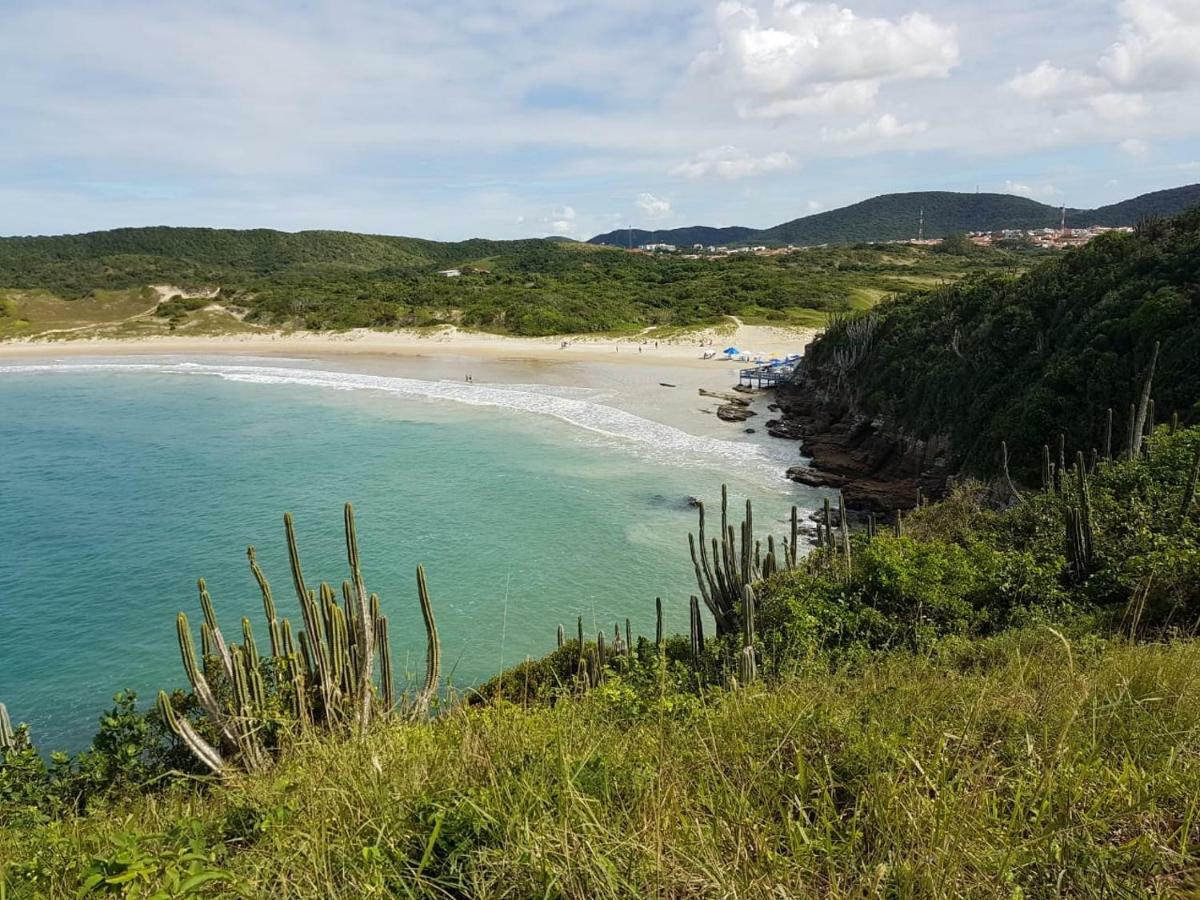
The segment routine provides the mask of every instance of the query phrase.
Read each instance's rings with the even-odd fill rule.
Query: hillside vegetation
[[[722,229],[723,236],[703,234],[718,230],[693,227],[645,232],[634,231],[635,242],[667,242],[689,247],[693,242],[768,246],[842,244],[870,241],[910,240],[917,237],[919,220],[924,213],[924,235],[933,239],[962,232],[1059,227],[1061,220],[1061,208],[1014,195],[927,191],[880,195],[852,205],[806,216],[764,229]],[[1066,209],[1069,227],[1105,226],[1130,228],[1148,216],[1172,216],[1200,205],[1200,184],[1154,192],[1096,209]],[[591,243],[626,246],[628,232],[616,231],[591,238]]]
[[[1161,343],[1153,383],[1153,415],[1166,422],[1176,413],[1187,423],[1200,421],[1200,210],[1174,219],[1151,222],[1131,235],[1109,234],[1019,276],[974,278],[924,294],[896,297],[863,317],[839,322],[813,345],[807,361],[809,374],[866,416],[882,418],[889,429],[921,437],[948,435],[956,460],[971,471],[990,475],[998,470],[1000,441],[1015,449],[1014,470],[1033,479],[1041,466],[1041,446],[1064,434],[1067,448],[1104,449],[1108,434],[1107,409],[1113,409],[1112,443],[1119,448],[1127,443],[1131,404],[1139,400],[1156,343]]]
[[[413,239],[331,232],[222,231],[207,229],[147,228],[58,237],[0,239],[0,337],[37,334],[41,297],[79,301],[79,325],[89,321],[89,302],[104,291],[142,292],[148,285],[172,285],[187,292],[205,292],[218,305],[245,310],[241,325],[314,329],[387,328],[450,324],[504,333],[540,335],[710,324],[729,314],[812,326],[832,313],[857,308],[886,293],[956,279],[972,271],[1012,271],[1029,264],[1030,255],[999,252],[955,254],[908,247],[831,249],[771,258],[739,257],[722,260],[691,260],[638,254],[570,242],[542,241],[440,243]],[[176,305],[160,317],[182,328],[189,313]],[[457,268],[456,278],[438,273]],[[62,322],[56,306],[52,321]]]
[[[144,718],[120,695],[89,752],[45,761],[15,742],[0,765],[0,881],[10,898],[127,892],[128,896],[692,897],[697,896],[911,896],[1176,895],[1200,887],[1200,684],[1194,676],[1200,652],[1192,637],[1200,604],[1200,517],[1195,500],[1200,431],[1159,428],[1138,456],[1069,470],[1058,487],[998,503],[981,485],[965,484],[946,501],[914,511],[898,532],[833,529],[808,558],[757,561],[751,525],[723,558],[719,580],[748,578],[731,627],[685,637],[613,642],[567,639],[551,657],[520,666],[428,722],[383,715],[362,735],[300,727],[290,739],[279,709],[259,724],[276,732],[275,762],[216,781],[168,774],[198,768],[156,713]],[[204,664],[215,679],[223,663],[210,630]],[[207,721],[188,697],[170,700],[202,730]],[[1087,532],[1087,556],[1072,551],[1071,535]]]

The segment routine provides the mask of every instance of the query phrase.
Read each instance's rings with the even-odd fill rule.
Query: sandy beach
[[[324,357],[356,355],[377,356],[419,356],[448,355],[483,359],[514,358],[549,361],[588,360],[650,365],[667,363],[708,368],[723,361],[702,358],[705,353],[718,353],[730,346],[768,357],[800,353],[818,331],[738,324],[731,329],[691,331],[686,336],[656,341],[635,336],[622,338],[582,336],[532,338],[503,336],[448,327],[425,330],[321,332],[272,332],[208,336],[164,335],[123,339],[94,337],[0,341],[0,358],[134,355],[151,354],[228,354],[261,356]]]
[[[719,400],[701,395],[701,391],[726,392],[737,382],[737,371],[748,363],[724,358],[720,352],[730,346],[767,358],[800,353],[817,332],[739,324],[732,328],[690,333],[684,338],[657,341],[631,337],[617,339],[582,337],[517,338],[463,331],[450,327],[426,331],[244,334],[212,337],[156,336],[132,339],[84,338],[0,342],[0,365],[34,362],[159,357],[220,358],[261,365],[279,365],[286,359],[326,369],[436,381],[464,381],[468,377],[480,384],[533,384],[590,389],[599,402],[696,434],[757,442],[771,440],[761,427],[768,417],[769,392],[747,395],[756,416],[746,423],[722,422],[715,415]]]

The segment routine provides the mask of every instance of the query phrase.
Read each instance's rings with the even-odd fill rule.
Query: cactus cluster
[[[271,586],[258,564],[253,546],[247,551],[251,572],[261,592],[270,645],[270,656],[261,654],[249,620],[241,620],[242,643],[226,642],[203,578],[198,582],[203,621],[200,626],[201,654],[197,655],[188,618],[182,611],[177,618],[177,636],[184,668],[214,740],[206,739],[187,719],[177,715],[166,693],[159,691],[158,706],[164,721],[206,767],[218,775],[229,771],[232,756],[248,771],[260,770],[270,764],[270,739],[280,722],[299,728],[366,729],[376,708],[387,713],[396,708],[386,617],[381,614],[378,594],[368,594],[362,577],[353,508],[345,505],[345,535],[350,578],[341,585],[342,603],[328,582],[311,589],[304,577],[291,514],[284,517],[292,577],[304,624],[294,637],[290,620],[278,617]],[[427,637],[426,670],[423,687],[406,705],[405,712],[413,717],[424,713],[438,691],[440,675],[440,644],[422,566],[417,568],[418,594]],[[374,674],[378,659],[378,684]]]
[[[745,587],[780,570],[794,568],[797,562],[799,529],[797,509],[792,507],[790,540],[784,537],[781,553],[776,547],[774,537],[768,537],[766,556],[762,552],[762,543],[754,538],[752,503],[746,500],[746,515],[737,533],[728,520],[728,488],[722,484],[720,538],[707,536],[704,503],[698,503],[698,535],[689,534],[690,552],[701,597],[715,620],[717,636],[736,634],[740,626],[739,612]]]

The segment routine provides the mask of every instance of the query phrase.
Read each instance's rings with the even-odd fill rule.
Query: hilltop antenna
[[[919,215],[918,242],[922,242],[924,239],[924,220],[923,207],[921,207]]]

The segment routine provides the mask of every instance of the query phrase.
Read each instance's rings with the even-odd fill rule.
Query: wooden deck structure
[[[739,370],[739,384],[757,388],[774,387],[787,375],[777,367],[762,366]]]

